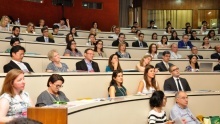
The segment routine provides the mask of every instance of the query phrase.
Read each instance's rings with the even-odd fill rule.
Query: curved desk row
[[[60,89],[62,90],[70,100],[75,100],[79,98],[105,98],[109,95],[107,90],[109,86],[109,84],[111,80],[112,73],[108,73],[59,73],[64,77],[65,81],[63,85],[64,87]],[[200,72],[196,73],[189,73],[183,72],[182,74],[181,72],[181,77],[186,78],[190,86],[192,91],[203,90],[220,90],[220,84],[218,78],[219,80],[220,73],[204,73]],[[25,79],[26,83],[25,90],[29,93],[31,97],[33,102],[36,103],[37,98],[41,92],[42,92],[47,89],[47,85],[46,85],[49,78],[49,76],[53,73],[34,73],[30,74],[25,74]],[[143,78],[143,73],[125,72],[123,74],[123,84],[129,92],[129,94],[136,94],[139,83]],[[163,90],[163,85],[165,80],[172,76],[168,73],[157,73],[156,75],[156,79],[159,85],[161,90]],[[0,73],[0,90],[2,87],[3,82],[6,74]]]
[[[25,58],[24,56],[23,61],[29,63],[29,64],[35,72],[45,72],[48,64],[51,62],[47,57],[46,55],[25,55]],[[137,63],[139,63],[140,59],[126,59],[122,58],[121,60],[120,58],[120,64],[123,70],[137,69],[136,68]],[[85,58],[81,57],[70,57],[62,56],[61,58],[61,62],[66,63],[68,66],[70,70],[76,70],[75,63],[76,65],[76,62],[80,61]],[[188,67],[189,63],[189,60],[187,59],[173,59],[169,61],[171,63],[178,66],[180,69],[180,71],[184,71],[187,65]],[[106,67],[108,64],[108,58],[94,58],[93,61],[97,62],[99,66],[101,72],[105,72]],[[1,53],[0,56],[1,61],[0,72],[3,72],[3,66],[8,63],[11,59],[10,55],[5,53]],[[197,61],[200,63],[213,63],[213,67],[218,64],[218,61],[214,59],[201,59]],[[155,59],[151,61],[151,65],[155,65],[154,66],[158,63],[161,62],[161,59]],[[137,52],[136,52],[137,54],[139,53]]]
[[[149,99],[151,95],[145,96],[133,96],[123,97],[111,100],[102,101],[89,104],[76,107],[60,108],[28,108],[28,118],[36,119],[46,124],[85,124],[143,124],[147,124],[147,120],[148,114],[151,109],[149,105]],[[188,106],[192,112],[195,116],[199,115],[208,116],[220,116],[220,107],[217,101],[220,101],[220,92],[200,93],[191,92],[186,94],[188,94],[189,102]],[[167,98],[167,102],[166,107],[162,108],[167,112],[167,118],[169,118],[169,114],[171,109],[174,104],[174,94],[166,94]],[[52,114],[43,116],[48,111],[53,112],[57,112],[57,114]],[[64,120],[68,120],[62,123],[60,122]],[[59,114],[58,112],[63,112]]]

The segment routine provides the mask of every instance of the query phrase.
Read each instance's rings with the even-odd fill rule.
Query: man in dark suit
[[[216,71],[220,71],[220,55],[218,58],[218,64],[214,66],[213,70]]]
[[[93,49],[89,49],[91,48],[87,49],[84,51],[84,56],[86,57],[82,60],[76,63],[76,70],[82,71],[95,72],[100,72],[99,68],[98,63],[97,63],[91,60],[93,60],[94,53]]]
[[[43,27],[41,30],[41,31],[43,35],[44,36],[38,37],[37,36],[36,41],[41,42],[54,43],[54,40],[50,38],[49,37],[48,28],[47,27]]]
[[[23,39],[19,37],[20,33],[20,27],[18,26],[13,26],[12,31],[12,35],[9,37],[4,38],[7,39],[18,38],[19,40],[23,40]]]
[[[114,46],[118,47],[118,46],[120,42],[124,42],[126,43],[126,47],[128,47],[129,46],[127,42],[125,42],[125,35],[124,33],[120,33],[118,36],[118,39],[114,41],[113,40],[112,46]]]
[[[171,74],[173,76],[165,80],[164,85],[164,91],[191,91],[191,89],[186,79],[185,78],[181,78],[180,75],[179,68],[177,66],[173,65],[169,68],[169,71]]]
[[[19,69],[25,72],[34,72],[33,70],[28,63],[24,62],[22,62],[22,60],[24,56],[25,50],[26,52],[25,48],[19,45],[15,46],[13,46],[10,52],[10,57],[11,55],[12,59],[8,64],[4,65],[3,69],[4,71],[4,73],[6,73],[10,71],[12,69]]]
[[[150,26],[146,28],[151,29],[156,29],[158,28],[153,25],[155,25],[155,21],[151,20],[150,22]]]
[[[191,55],[187,55],[188,57],[189,58],[190,58],[194,55],[198,56],[197,57],[197,59],[203,59],[203,56],[202,55],[198,55],[198,50],[196,46],[194,46],[191,48],[191,52],[192,54]]]
[[[189,36],[186,34],[185,34],[182,36],[182,40],[178,41],[178,48],[189,48],[187,47],[192,48],[193,47],[193,43],[192,45],[191,41],[189,41]]]
[[[211,54],[211,59],[218,59],[220,56],[220,45],[216,45],[214,48],[216,52],[216,53]]]
[[[156,64],[155,68],[159,68],[157,69],[161,72],[168,71],[170,66],[174,64],[170,63],[169,64],[170,56],[170,52],[168,51],[164,51],[163,54],[162,58],[163,58],[162,62]]]
[[[139,33],[138,38],[138,40],[132,43],[132,47],[148,47],[147,43],[143,41],[144,37],[144,34],[143,33]]]

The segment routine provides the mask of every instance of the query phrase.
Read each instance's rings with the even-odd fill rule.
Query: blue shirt
[[[84,59],[85,62],[88,69],[88,72],[92,71],[93,70],[94,70],[92,66],[92,60],[90,63],[88,62]]]
[[[186,43],[182,40],[181,39],[178,43],[178,48],[187,48],[188,45],[191,49],[193,46],[192,44],[191,41],[186,42]]]

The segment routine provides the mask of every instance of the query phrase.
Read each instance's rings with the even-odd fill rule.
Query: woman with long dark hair
[[[97,40],[94,46],[94,57],[98,57],[103,58],[107,57],[104,51],[103,50],[103,41],[102,40],[98,40],[98,42]]]
[[[68,42],[66,48],[65,52],[64,52],[63,56],[68,56],[81,57],[82,55],[82,54],[76,47],[76,42],[73,40],[72,40]]]
[[[185,70],[185,71],[192,72],[198,72],[199,70],[199,66],[197,60],[198,62],[198,59],[196,55],[193,55],[189,57],[189,64],[191,64],[187,66]]]
[[[119,59],[117,55],[116,54],[112,54],[109,58],[108,62],[108,66],[106,66],[106,72],[110,72],[116,70],[122,71],[119,61]]]

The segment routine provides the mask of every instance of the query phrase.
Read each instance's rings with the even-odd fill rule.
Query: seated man
[[[97,63],[91,60],[93,60],[94,53],[93,49],[89,49],[89,48],[85,50],[84,53],[85,58],[82,60],[76,63],[76,70],[82,71],[95,72],[100,72],[99,68],[98,63]]]
[[[216,45],[214,48],[216,52],[216,53],[211,54],[211,59],[218,59],[220,56],[220,45]]]
[[[162,60],[163,58],[162,62],[156,64],[155,68],[159,68],[157,69],[161,72],[168,71],[170,66],[174,64],[169,63],[170,57],[170,52],[168,51],[164,51],[163,53]]]
[[[151,29],[156,29],[158,28],[153,25],[155,25],[155,21],[151,20],[150,22],[150,26],[146,28]]]
[[[12,38],[10,42],[11,47],[18,45],[20,45],[20,40],[17,38]],[[6,53],[10,53],[11,49],[12,48],[8,48],[5,52]]]
[[[203,56],[202,55],[198,55],[198,50],[196,46],[193,46],[191,49],[191,53],[193,54],[186,56],[189,58],[190,58],[194,55],[198,56],[197,57],[197,59],[203,59]]]
[[[39,37],[36,38],[36,41],[41,42],[48,42],[46,43],[50,42],[48,43],[54,43],[54,40],[50,38],[49,39],[49,35],[48,28],[47,27],[43,27],[41,30],[43,36]]]
[[[58,34],[59,30],[59,26],[57,25],[53,25],[53,29],[52,27],[53,31],[54,32],[50,34],[55,35],[63,35],[65,34],[59,33]]]
[[[110,38],[117,39],[119,34],[120,34],[120,28],[119,27],[115,27],[114,32],[116,33],[112,35],[110,36],[108,37]]]
[[[23,39],[19,37],[20,31],[20,27],[18,26],[13,26],[12,31],[12,36],[4,38],[6,39],[19,38],[19,40],[23,40]]]
[[[172,109],[170,113],[170,119],[172,120],[176,120],[174,119],[179,118],[184,122],[182,123],[189,124],[200,124],[200,123],[197,119],[192,113],[188,107],[187,108],[188,102],[188,97],[186,93],[182,91],[180,91],[176,93],[175,96],[175,102],[176,102]]]
[[[143,41],[144,37],[144,34],[143,33],[139,33],[138,38],[138,40],[132,43],[132,47],[148,47],[147,43]]]
[[[124,33],[120,33],[118,36],[118,39],[112,42],[112,46],[114,46],[118,47],[118,46],[120,42],[124,42],[126,43],[126,47],[128,47],[129,46],[127,42],[125,42],[125,35]]]
[[[19,69],[25,72],[34,72],[28,63],[24,62],[22,62],[22,60],[24,56],[25,50],[26,52],[25,48],[19,45],[15,46],[13,46],[10,52],[10,57],[11,55],[12,59],[8,64],[4,65],[3,69],[5,74],[6,73],[8,72],[12,69]]]
[[[134,26],[131,27],[131,32],[129,33],[136,33],[136,27]]]
[[[187,47],[192,48],[193,46],[191,42],[190,40],[189,42],[189,38],[187,34],[184,34],[182,37],[182,41],[181,39],[178,43],[178,48],[189,48]]]
[[[141,27],[139,26],[137,21],[134,21],[133,23],[133,27],[134,25],[136,29],[140,30]]]
[[[170,58],[173,59],[178,59],[182,58],[182,55],[178,54],[178,48],[177,44],[173,43],[171,46],[171,52],[170,50],[171,56]]]
[[[213,70],[216,71],[220,71],[220,55],[218,58],[218,64],[215,66],[214,66]]]
[[[54,23],[54,25],[58,25],[60,29],[68,29],[66,30],[70,29],[69,19],[62,18],[61,20],[60,18],[60,23]],[[67,26],[66,24],[67,22]]]
[[[180,77],[180,75],[179,68],[177,66],[173,65],[171,67],[170,65],[169,71],[171,74],[173,76],[165,80],[164,85],[164,91],[191,91],[191,89],[186,79]]]

